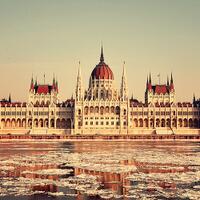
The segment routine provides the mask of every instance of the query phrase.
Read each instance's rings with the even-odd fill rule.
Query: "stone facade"
[[[166,84],[153,85],[151,79],[151,74],[147,79],[144,103],[140,102],[133,98],[129,99],[128,94],[128,89],[125,66],[124,62],[120,89],[115,88],[114,75],[110,67],[104,62],[103,47],[101,50],[100,62],[95,67],[90,76],[88,89],[84,90],[82,82],[81,69],[79,64],[75,94],[75,97],[61,103],[59,99],[58,82],[53,78],[52,84],[39,84],[32,78],[29,91],[28,103],[13,102],[4,100],[0,102],[0,133],[10,133],[17,132],[41,134],[114,134],[155,133],[178,133],[179,130],[191,130],[195,131],[200,129],[200,103],[194,98],[193,103],[175,102],[175,89],[172,74],[170,84],[168,78]]]

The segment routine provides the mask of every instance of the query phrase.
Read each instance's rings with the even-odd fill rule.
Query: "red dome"
[[[105,62],[101,62],[93,69],[95,70],[93,70],[91,75],[93,79],[110,79],[114,80],[114,76],[112,71],[109,66],[104,63]]]
[[[92,79],[109,79],[114,80],[114,76],[112,71],[108,65],[106,63],[105,65],[103,53],[103,49],[102,47],[101,52],[100,63],[97,65],[96,66],[93,70],[91,74]]]

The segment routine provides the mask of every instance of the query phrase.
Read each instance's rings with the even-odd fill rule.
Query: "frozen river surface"
[[[59,200],[66,199],[70,200],[103,199],[122,199],[126,200],[133,199],[168,199],[173,200],[186,199],[200,199],[200,143],[190,142],[154,142],[156,141],[148,142],[131,141],[123,142],[85,142],[45,142],[37,141],[33,142],[11,141],[0,141],[0,199],[5,200],[48,200],[55,199]]]

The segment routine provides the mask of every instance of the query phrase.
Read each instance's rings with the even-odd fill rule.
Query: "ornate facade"
[[[100,62],[94,68],[90,76],[88,89],[84,89],[82,81],[81,68],[79,63],[75,93],[75,97],[62,102],[60,101],[59,97],[58,82],[53,78],[52,84],[38,84],[37,79],[34,83],[33,77],[30,85],[28,103],[6,101],[6,100],[0,102],[0,133],[51,134],[132,134],[139,133],[143,134],[154,133],[178,134],[180,132],[188,133],[192,130],[193,134],[200,129],[200,102],[194,98],[193,103],[187,102],[180,103],[175,101],[175,90],[173,76],[171,75],[170,83],[168,79],[166,84],[152,84],[151,73],[147,79],[145,97],[145,102],[143,103],[133,98],[129,99],[125,64],[124,62],[120,88],[118,89],[115,85],[114,75],[110,67],[105,63],[104,59],[103,48],[101,48]]]

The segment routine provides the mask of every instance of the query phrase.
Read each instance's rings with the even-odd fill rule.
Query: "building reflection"
[[[92,161],[91,167],[85,168],[78,167],[72,168],[74,172],[68,176],[77,176],[81,174],[86,174],[95,176],[101,185],[101,189],[108,189],[119,195],[123,195],[125,200],[126,198],[125,196],[129,194],[129,188],[137,186],[138,181],[133,178],[129,179],[128,177],[135,174],[163,174],[184,173],[192,170],[186,165],[182,165],[167,163],[150,163],[145,161],[141,162],[136,160],[122,160],[117,163],[125,168],[129,166],[135,166],[136,170],[125,172],[118,173],[110,171],[103,171],[103,167],[101,170],[93,170],[92,167],[93,164],[109,165],[112,166],[112,162],[106,163],[106,159],[103,161]],[[10,164],[3,167],[8,167],[8,170],[0,170],[0,177],[10,177],[15,178],[22,177],[30,179],[44,179],[49,180],[58,181],[64,177],[66,178],[66,176],[55,174],[43,174],[37,173],[41,171],[41,170],[62,168],[65,165],[61,166],[54,164],[49,164],[43,163],[39,164],[29,163],[21,163],[20,166],[14,164]],[[77,143],[73,144],[69,143],[71,148],[71,151],[81,153],[85,152],[104,151],[113,152],[116,148],[121,148],[125,149],[126,147],[122,144],[114,146],[110,145],[103,145],[106,143],[101,143],[101,146],[96,145],[100,143]],[[55,193],[56,192],[65,191],[65,193],[77,194],[76,199],[79,200],[83,200],[87,198],[79,191],[71,190],[66,187],[64,189],[56,186],[55,184],[50,184],[46,184],[30,185],[32,191],[42,191]],[[177,183],[173,181],[169,182],[160,179],[156,183],[151,181],[151,177],[145,181],[141,179],[141,181],[145,182],[146,186],[145,190],[149,192],[154,192],[152,185],[158,187],[165,189],[176,189],[176,185]],[[48,149],[52,149],[52,144],[43,144],[41,151],[37,150],[32,150],[28,152],[29,156],[34,155],[42,155],[47,153]],[[35,143],[26,144],[26,148],[35,149],[39,149],[40,145]],[[182,148],[177,147],[177,152],[182,151]],[[94,196],[90,198],[98,199],[98,196]],[[9,171],[9,167],[14,167],[14,170],[10,169]],[[9,159],[10,152],[8,152],[7,156]],[[2,155],[6,157],[6,152]],[[9,147],[9,148],[13,147],[13,144]],[[133,148],[137,148],[136,144]],[[63,147],[66,145],[62,143]],[[190,151],[190,148],[187,149]]]

